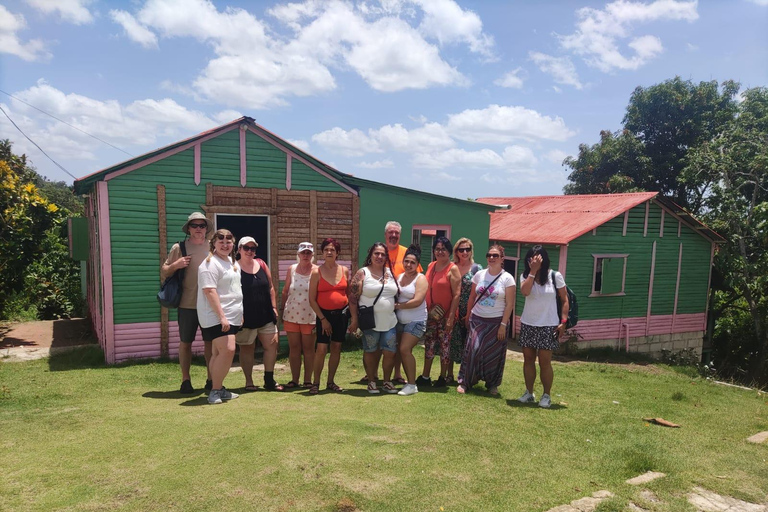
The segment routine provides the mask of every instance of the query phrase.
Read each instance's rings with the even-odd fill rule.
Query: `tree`
[[[646,88],[637,87],[631,95],[621,130],[615,133],[601,131],[601,141],[593,146],[580,145],[578,158],[567,158],[564,163],[573,170],[568,179],[572,182],[565,187],[565,193],[608,193],[612,191],[607,184],[616,173],[625,177],[623,189],[632,188],[660,192],[675,199],[677,203],[697,213],[704,192],[678,179],[685,165],[688,150],[714,138],[734,116],[737,110],[736,95],[739,89],[739,83],[727,81],[720,85],[715,81],[696,84],[676,78]]]
[[[716,136],[691,149],[685,158],[686,166],[679,179],[702,191],[701,208],[705,220],[726,239],[718,256],[717,263],[725,278],[723,289],[734,293],[734,307],[744,304],[751,320],[755,346],[749,358],[748,379],[760,381],[768,378],[768,88],[755,88],[745,91],[737,113]]]
[[[66,220],[71,212],[45,196],[55,197],[57,201],[71,206],[79,203],[67,185],[49,182],[40,176],[28,165],[26,156],[14,155],[9,140],[0,140],[0,255],[0,288],[3,292],[0,296],[0,315],[4,316],[8,301],[16,301],[24,308],[32,306],[47,318],[73,315],[80,304],[79,293],[79,266],[68,257],[66,238]],[[40,189],[36,183],[43,183],[46,188]]]

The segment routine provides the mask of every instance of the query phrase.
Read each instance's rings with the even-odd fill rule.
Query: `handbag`
[[[439,304],[434,304],[432,293],[433,287],[434,277],[436,273],[435,266],[432,266],[432,270],[429,288],[430,294],[430,302],[433,302],[433,305],[430,309],[428,313],[429,319],[435,322],[439,322],[443,318],[445,314],[445,309]]]
[[[164,281],[157,295],[157,299],[161,306],[172,309],[178,308],[182,297],[183,287],[182,285],[185,273],[184,268],[178,270]],[[186,257],[186,253],[185,242],[181,241],[179,245],[181,251],[182,257]]]
[[[383,291],[385,284],[382,282],[382,287],[372,305],[370,306],[358,306],[358,327],[362,330],[369,330],[375,328],[374,306],[378,301]]]

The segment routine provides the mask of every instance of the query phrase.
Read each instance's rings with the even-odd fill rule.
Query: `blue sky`
[[[0,89],[136,156],[245,115],[341,171],[370,179],[455,197],[558,195],[568,179],[562,159],[577,152],[580,143],[595,144],[602,129],[618,130],[633,88],[652,85],[677,75],[695,82],[734,79],[746,87],[768,86],[768,0],[544,1],[476,1],[430,0],[307,1],[294,3],[190,0],[136,0],[124,2],[92,0],[20,0],[0,2]],[[1,93],[0,105],[28,136],[78,178],[125,160],[130,156]],[[11,139],[17,152],[25,152],[40,173],[54,180],[73,181],[38,151],[0,113],[0,137]]]

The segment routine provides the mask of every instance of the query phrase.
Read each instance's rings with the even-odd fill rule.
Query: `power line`
[[[0,89],[0,93],[5,94],[11,98],[24,104],[66,125],[74,129],[79,131],[88,136],[107,145],[124,153],[129,156],[135,156],[126,151],[83,130],[51,114],[21,99],[16,97],[5,91],[1,90]]]
[[[13,121],[4,109],[0,105],[0,111],[2,111],[8,119],[19,132],[38,149],[50,160],[63,171],[77,181],[77,177],[75,176],[66,169],[52,158],[36,143],[20,129],[18,125]]]

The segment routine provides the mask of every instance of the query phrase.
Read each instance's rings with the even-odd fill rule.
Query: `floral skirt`
[[[531,326],[521,322],[521,330],[518,343],[521,347],[548,350],[557,350],[560,344],[554,333],[557,326],[545,326],[543,327]]]

